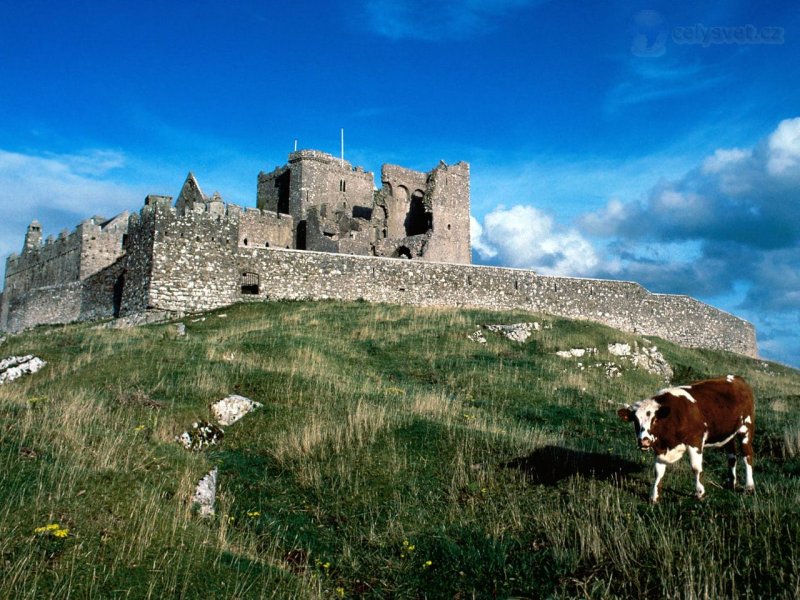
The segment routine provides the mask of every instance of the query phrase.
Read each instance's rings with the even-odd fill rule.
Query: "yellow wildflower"
[[[55,537],[62,538],[67,537],[68,533],[68,529],[62,527],[56,523],[52,523],[47,525],[35,528],[34,531],[35,534],[49,534]]]

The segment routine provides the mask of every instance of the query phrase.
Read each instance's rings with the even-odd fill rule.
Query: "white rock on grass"
[[[222,399],[211,406],[212,412],[215,418],[221,425],[226,426],[230,425],[234,423],[250,412],[264,405],[239,395],[234,394]]]
[[[482,344],[486,344],[487,341],[480,328],[473,333],[467,336],[469,340]]]
[[[183,445],[187,450],[198,451],[206,447],[219,443],[224,436],[224,431],[215,425],[202,420],[192,424],[192,428],[175,437],[176,441]]]
[[[629,344],[625,343],[613,343],[608,345],[608,350],[612,355],[619,356],[629,356],[631,353],[631,348]]]
[[[23,356],[12,356],[0,361],[0,384],[15,380],[25,375],[37,372],[47,364],[46,361],[32,355],[27,355]]]
[[[483,325],[482,328],[494,333],[498,333],[513,341],[523,343],[531,336],[533,332],[541,330],[542,326],[537,322],[521,322],[523,323],[505,324],[495,324]],[[469,339],[475,342],[483,344],[488,343],[481,329],[480,328],[468,336]]]
[[[593,355],[597,354],[597,348],[572,348],[574,349],[558,351],[554,354],[562,358],[578,358],[583,357],[589,355]]]
[[[198,505],[198,515],[205,517],[209,517],[215,515],[215,504],[217,480],[218,469],[216,467],[202,478],[199,482],[192,498],[192,503]]]
[[[504,324],[487,325],[483,326],[488,330],[493,332],[502,334],[509,339],[520,343],[524,343],[531,336],[533,332],[541,330],[541,325],[537,322],[522,322],[520,323],[502,325]]]
[[[609,353],[629,361],[634,367],[645,370],[649,373],[659,375],[663,378],[665,382],[669,382],[674,374],[672,368],[656,346],[649,347],[645,346],[640,347],[635,341],[632,349],[629,344],[623,343],[614,343],[608,345]]]

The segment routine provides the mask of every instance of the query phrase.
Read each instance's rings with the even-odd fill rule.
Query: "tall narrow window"
[[[342,179],[341,181],[340,179],[340,192],[346,192],[346,181]]]

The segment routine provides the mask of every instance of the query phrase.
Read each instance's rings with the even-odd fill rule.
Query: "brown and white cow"
[[[754,491],[753,470],[753,445],[755,421],[753,392],[745,380],[738,376],[729,376],[697,382],[687,385],[662,389],[655,396],[621,408],[617,413],[623,421],[634,423],[639,449],[655,451],[655,479],[650,498],[653,503],[658,501],[660,484],[667,465],[678,461],[687,450],[696,480],[696,495],[698,499],[703,497],[705,490],[701,482],[703,450],[709,447],[723,447],[728,455],[729,476],[728,484],[732,489],[736,483],[736,465],[735,438],[739,436],[741,452],[745,460],[746,491]]]

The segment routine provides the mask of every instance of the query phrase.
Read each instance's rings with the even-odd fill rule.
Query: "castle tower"
[[[260,173],[258,177],[258,188],[257,205],[258,209],[291,214],[295,224],[295,248],[306,249],[307,211],[310,207],[317,207],[321,214],[332,214],[336,211],[342,211],[350,217],[368,218],[372,215],[374,183],[373,175],[360,167],[353,167],[350,163],[323,152],[314,150],[302,150],[290,153],[288,164],[269,173]]]
[[[462,161],[450,166],[442,162],[429,174],[428,190],[427,195],[430,199],[432,213],[432,233],[426,258],[427,260],[467,264],[471,264],[470,219],[470,168],[468,163]]]
[[[26,252],[38,248],[41,244],[42,238],[41,225],[36,219],[28,226],[25,238],[23,252]]]

